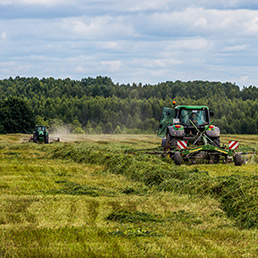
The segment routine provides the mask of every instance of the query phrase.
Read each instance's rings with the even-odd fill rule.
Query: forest
[[[152,85],[148,84],[144,85],[140,83],[126,84],[114,83],[111,78],[100,76],[93,78],[84,78],[80,80],[45,78],[39,79],[33,77],[29,78],[16,76],[16,78],[0,79],[0,113],[2,118],[0,122],[0,133],[25,132],[32,131],[35,124],[47,124],[52,131],[61,127],[72,133],[108,133],[156,133],[158,128],[160,118],[163,107],[172,107],[172,100],[176,101],[178,105],[207,105],[214,113],[214,124],[220,127],[222,133],[241,134],[258,134],[258,88],[254,86],[240,88],[235,84],[228,82],[190,81],[186,82],[178,81],[169,81]],[[9,114],[15,112],[15,108],[9,109],[8,105],[14,106],[12,98],[17,98],[19,105],[26,109],[25,115],[30,118],[29,128],[16,126],[16,131],[7,126],[10,122],[9,116],[15,121],[16,114]]]

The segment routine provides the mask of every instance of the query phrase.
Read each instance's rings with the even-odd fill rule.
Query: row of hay
[[[133,155],[126,155],[118,148],[110,146],[82,144],[72,145],[65,144],[57,146],[52,150],[52,158],[67,159],[82,163],[98,164],[105,165],[107,171],[111,173],[120,174],[124,175],[133,180],[143,182],[147,187],[151,187],[161,191],[173,191],[182,194],[189,194],[201,196],[209,195],[219,200],[222,208],[231,218],[235,220],[237,226],[244,228],[258,228],[258,176],[242,176],[236,175],[212,177],[206,172],[190,167],[177,167],[167,160],[158,157],[140,153]]]

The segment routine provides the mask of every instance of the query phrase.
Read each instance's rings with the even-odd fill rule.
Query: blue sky
[[[112,0],[84,0],[0,0],[0,79],[18,76],[33,77],[46,77],[79,79],[87,77],[94,77],[99,75],[111,77],[114,82],[125,83],[139,82],[152,84],[169,80],[173,81],[178,80],[187,81],[191,80],[228,81],[241,86],[258,85],[258,1],[250,0],[219,0],[215,1],[199,0],[194,1],[186,0],[122,0],[118,1]]]

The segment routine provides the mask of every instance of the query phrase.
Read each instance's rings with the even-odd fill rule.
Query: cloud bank
[[[200,1],[156,0],[131,1],[125,0],[118,1],[110,0],[87,1],[77,0],[73,1],[63,0],[0,0],[0,77],[5,78],[18,76],[66,78],[79,79],[90,76],[105,75],[111,77],[115,82],[126,83],[138,82],[147,83],[155,83],[170,80],[196,80],[227,81],[234,82],[241,86],[258,85],[258,80],[255,72],[258,67],[256,46],[258,42],[258,1],[244,1],[238,0]]]

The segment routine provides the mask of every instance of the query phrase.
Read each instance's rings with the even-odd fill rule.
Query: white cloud
[[[7,33],[6,32],[2,32],[0,37],[1,37],[2,40],[6,40],[7,38]]]
[[[212,42],[210,42],[207,40],[203,38],[190,38],[186,39],[176,40],[170,41],[170,42],[167,49],[168,51],[181,49],[182,50],[195,50],[193,51],[200,50],[205,50],[209,49],[212,45]]]
[[[1,0],[0,3],[0,5],[6,5],[13,4],[13,0]]]
[[[83,77],[105,74],[120,82],[134,82],[152,83],[169,80],[188,80],[197,79],[231,81],[242,84],[253,84],[258,81],[255,77],[258,60],[256,52],[258,41],[258,11],[243,8],[255,9],[256,1],[230,0],[209,1],[205,0],[190,1],[168,0],[145,0],[141,1],[131,0],[97,0],[76,0],[72,1],[64,0],[0,0],[0,42],[1,46],[0,59],[0,77],[6,77],[18,75],[44,77],[69,77],[79,79]]]
[[[95,4],[99,9],[111,11],[122,12],[136,12],[155,11],[165,12],[170,11],[170,12],[178,10],[183,10],[189,8],[193,8],[216,9],[220,10],[229,9],[258,9],[258,4],[256,0],[218,0],[214,1],[200,0],[183,0],[185,1],[179,0],[144,0],[140,1],[136,0],[119,0],[121,1],[113,0],[108,0],[89,1],[91,0],[85,1],[83,0],[79,1],[77,0],[76,2],[85,7],[90,7]]]
[[[179,0],[144,0],[140,1],[136,0],[119,0],[121,1],[113,0],[108,0],[89,1],[91,0],[85,1],[83,0],[79,1],[75,1],[81,5],[88,7],[95,4],[99,8],[105,9],[110,11],[110,10],[126,12],[133,12],[156,11],[166,12],[168,11],[183,10],[187,8],[198,8],[200,7],[206,9],[217,9],[221,10],[226,9],[253,9],[258,7],[258,4],[256,0],[218,0],[214,1],[200,0],[183,0],[185,1]]]
[[[120,47],[122,47],[120,42],[116,41],[102,41],[100,42],[96,42],[96,44],[99,48],[111,50],[118,50],[122,48]]]
[[[122,62],[119,60],[112,60],[110,61],[101,61],[100,63],[107,72],[113,72],[118,71],[121,67]]]
[[[182,60],[172,59],[174,58],[166,57],[168,58],[154,59],[150,59],[152,58],[146,59],[137,59],[133,61],[133,63],[135,66],[136,67],[155,68],[163,70],[164,69],[169,69],[170,67],[174,67],[178,65],[180,65],[184,63]]]
[[[248,78],[249,80],[248,76],[241,76],[240,79],[241,83],[245,83],[248,82]]]
[[[120,3],[122,2],[124,7],[125,7],[126,4],[126,9],[132,12],[139,11],[141,11],[163,9],[163,10],[168,8],[169,0],[150,0],[132,1],[129,0],[125,1],[126,0],[120,2]]]
[[[59,0],[20,0],[19,2],[21,3],[33,5],[54,5],[59,4],[63,1]]]
[[[247,46],[245,45],[234,45],[232,46],[227,46],[223,48],[223,51],[234,52],[241,51],[247,49]]]
[[[52,6],[62,4],[66,4],[70,1],[66,0],[1,0],[0,3],[0,5],[39,5]]]
[[[104,39],[111,38],[115,38],[134,37],[135,33],[131,25],[122,17],[100,16],[102,17],[87,18],[89,17],[71,18],[63,19],[63,21],[60,25],[62,29],[65,34],[69,33],[70,37],[81,38],[96,39],[106,38]]]
[[[145,14],[143,17],[139,16],[134,22],[135,25],[142,33],[150,35],[155,35],[163,37],[189,36],[196,35],[194,36],[209,35],[214,36],[219,35],[223,35],[223,37],[232,37],[232,34],[240,36],[246,35],[255,36],[258,30],[258,11],[242,10],[209,10],[201,8],[189,8],[181,11],[167,12],[158,12],[150,14]]]
[[[75,68],[75,72],[80,73],[80,74],[85,72],[87,70],[82,66],[76,66]]]

